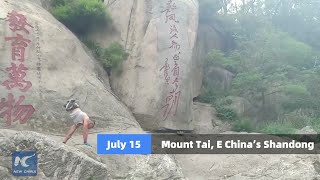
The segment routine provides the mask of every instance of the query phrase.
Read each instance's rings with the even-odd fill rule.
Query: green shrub
[[[196,100],[199,102],[213,104],[215,101],[217,97],[216,93],[211,89],[204,89],[203,93],[198,97],[197,98]]]
[[[242,119],[235,121],[233,124],[232,130],[234,131],[241,132],[251,132],[255,130],[253,129],[255,129],[253,124],[251,120],[249,119]]]
[[[111,45],[107,48],[102,48],[99,44],[89,40],[85,38],[82,38],[82,42],[92,51],[96,59],[100,61],[102,64],[104,68],[108,73],[110,76],[111,71],[112,71],[118,74],[122,72],[121,66],[122,62],[126,59],[128,55],[120,44],[116,42],[111,43]]]
[[[272,122],[274,123],[270,123],[263,125],[260,131],[260,132],[268,134],[291,134],[295,133],[295,129],[293,128],[291,124],[287,123],[279,122]]]
[[[104,25],[108,25],[111,21],[110,15],[107,12],[104,6],[102,1],[98,0],[53,0],[51,4],[52,5],[51,12],[57,19],[65,25],[73,32],[78,35],[84,35],[91,31],[93,28],[98,27]]]
[[[124,49],[119,43],[113,42],[108,48],[104,49],[102,56],[102,62],[105,69],[109,71],[112,69],[117,73],[121,73],[122,72],[121,65],[123,61],[124,60],[126,59],[128,55],[125,51]]]
[[[231,108],[224,106],[218,106],[216,107],[217,113],[217,117],[222,120],[233,121],[235,121],[239,119],[237,113]]]
[[[65,0],[52,0],[50,3],[51,7],[54,7],[61,6],[65,5]]]
[[[309,117],[305,115],[301,115],[295,112],[291,112],[291,113],[286,114],[283,120],[281,121],[283,121],[287,124],[289,124],[293,127],[297,129],[300,129],[307,126],[311,126],[312,124],[313,118]]]

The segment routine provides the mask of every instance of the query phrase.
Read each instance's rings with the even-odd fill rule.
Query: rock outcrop
[[[180,169],[169,155],[137,156],[102,156],[97,155],[94,148],[83,146],[79,143],[81,137],[72,139],[71,142],[66,145],[56,141],[57,137],[51,136],[47,136],[34,132],[24,131],[0,130],[0,175],[1,179],[14,179],[11,174],[12,170],[12,157],[11,155],[13,151],[36,151],[38,155],[38,174],[37,179],[52,180],[69,179],[86,180],[90,178],[98,180],[113,179],[184,179]]]
[[[39,133],[25,131],[17,132],[5,130],[1,130],[0,135],[0,173],[2,169],[4,179],[12,179],[12,157],[11,155],[13,151],[36,151],[38,155],[38,179],[54,179],[58,180],[63,179],[81,179],[86,180],[90,178],[99,179],[110,179],[110,171],[106,165],[89,157],[75,148],[70,147],[52,140],[43,135],[37,134]]]
[[[8,0],[0,2],[0,53],[0,123],[0,179],[11,179],[11,154],[13,150],[25,150],[30,149],[37,150],[40,155],[40,179],[83,179],[89,179],[91,174],[98,179],[124,179],[145,178],[154,179],[158,177],[165,179],[172,177],[176,179],[184,179],[180,169],[169,155],[113,156],[97,156],[94,147],[92,150],[82,147],[82,137],[76,133],[66,146],[61,143],[64,134],[67,130],[71,123],[62,105],[70,98],[76,98],[80,103],[81,109],[85,111],[91,119],[96,120],[96,127],[89,132],[110,133],[144,133],[140,126],[128,108],[112,93],[106,73],[97,62],[86,53],[80,41],[63,25],[41,6],[41,1],[21,1]],[[96,148],[96,134],[90,134],[88,140]],[[12,130],[6,130],[2,128],[9,128]]]
[[[176,155],[176,158],[180,165],[185,176],[191,179],[217,179],[240,180],[256,179],[263,180],[268,180],[277,179],[281,180],[310,179],[320,179],[319,169],[320,171],[320,155]]]
[[[195,102],[194,101],[193,106],[194,115],[192,123],[194,128],[194,133],[205,134],[216,134],[231,130],[231,126],[229,123],[220,121],[215,115],[216,115],[216,110],[209,104]]]
[[[0,97],[4,98],[5,102],[9,103],[9,94],[12,94],[16,103],[21,95],[25,97],[20,105],[32,105],[35,111],[26,123],[22,126],[20,122],[10,122],[9,116],[14,120],[13,110],[10,110],[10,103],[0,110],[0,113],[6,111],[6,115],[2,114],[1,127],[9,123],[11,123],[15,129],[34,130],[40,132],[65,132],[68,122],[68,116],[63,108],[63,104],[70,98],[76,98],[80,103],[82,109],[89,114],[92,119],[96,120],[100,128],[114,128],[122,130],[133,128],[134,132],[141,128],[135,120],[128,108],[114,97],[111,92],[108,77],[99,64],[87,54],[83,48],[81,43],[70,31],[39,5],[31,1],[0,1],[0,37],[2,40],[0,43],[0,66],[1,64],[0,79],[1,83],[0,90]],[[14,29],[14,24],[10,24],[7,17],[13,10],[22,15],[26,18],[25,30]],[[21,34],[23,38],[27,39],[25,45],[14,45],[14,39],[8,40],[12,37],[16,37]],[[21,48],[24,52],[24,61],[14,60],[20,58],[18,55],[12,56],[12,52],[16,48]],[[18,85],[11,82],[12,89],[2,84],[8,80],[13,81],[25,81],[21,83],[23,89]],[[21,69],[13,75],[14,71],[6,68],[13,67],[12,62],[17,66],[22,65],[29,69]],[[10,38],[5,40],[6,36]]]
[[[161,127],[175,129],[191,129],[190,124],[192,117],[192,112],[193,86],[192,77],[194,73],[192,67],[192,53],[195,43],[198,21],[198,2],[195,0],[177,0],[171,1],[143,0],[139,1],[135,0],[120,0],[116,1],[105,1],[112,16],[116,28],[112,31],[115,36],[111,39],[101,32],[91,36],[105,46],[112,40],[118,40],[123,44],[130,55],[123,65],[123,72],[120,76],[112,75],[111,82],[111,87],[124,103],[129,106],[142,127],[152,129]]]

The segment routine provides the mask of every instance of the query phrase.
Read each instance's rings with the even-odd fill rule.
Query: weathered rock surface
[[[214,74],[207,74],[203,71],[204,67],[204,62],[207,57],[208,54],[212,49],[227,50],[228,44],[224,35],[219,29],[219,25],[212,24],[208,24],[205,22],[200,22],[198,28],[197,33],[197,37],[195,47],[193,53],[193,70],[194,74],[193,79],[194,86],[193,88],[195,97],[199,95],[201,93],[201,89],[204,76],[205,77],[211,78],[208,80],[214,80],[219,82],[223,82],[220,84],[228,84],[229,82],[224,81],[227,79],[225,75],[225,73],[223,78],[217,79],[221,77],[221,73],[217,75],[219,76],[218,77],[212,76]],[[220,85],[219,89],[222,86]]]
[[[240,180],[256,179],[263,180],[271,180],[275,179],[280,180],[286,180],[307,179],[314,180],[320,178],[320,155],[175,155],[177,160],[179,163],[185,176],[191,179],[203,180],[210,179],[219,180],[217,179]]]
[[[230,130],[231,128],[230,124],[221,121],[216,118],[215,113],[216,115],[216,110],[209,104],[194,102],[193,105],[193,113],[194,111],[193,120],[194,131],[195,133],[206,134],[215,134],[224,132]]]
[[[112,31],[115,35],[111,39],[104,34],[100,33],[93,34],[93,38],[102,44],[106,45],[111,41],[118,39],[123,44],[130,55],[123,65],[123,73],[119,76],[113,75],[111,81],[111,87],[115,92],[132,111],[142,127],[150,129],[161,127],[176,129],[191,129],[190,124],[192,117],[192,108],[193,88],[192,77],[194,72],[192,70],[192,51],[194,47],[196,35],[198,19],[198,2],[195,0],[178,0],[172,1],[173,9],[168,12],[168,20],[166,16],[167,1],[147,0],[143,0],[139,1],[135,0],[119,0],[117,1],[105,1],[113,18],[116,30]],[[167,72],[170,79],[166,85],[165,69],[161,68],[165,66],[166,58],[168,58],[168,67]],[[176,47],[169,48],[172,44],[172,40],[178,43],[180,47]],[[179,60],[174,63],[173,56],[179,54]],[[174,24],[178,32],[170,31]],[[176,89],[175,77],[178,77],[178,88]],[[179,68],[174,75],[173,67]]]
[[[11,66],[12,61],[11,54],[11,45],[12,41],[4,41],[5,37],[14,37],[18,33],[31,41],[25,49],[25,60],[23,64],[27,67],[25,80],[31,82],[32,86],[27,92],[23,93],[17,88],[7,89],[2,84],[0,87],[0,97],[8,100],[8,93],[12,93],[17,101],[20,95],[25,95],[25,100],[20,104],[32,105],[36,110],[31,119],[23,127],[17,122],[14,123],[16,129],[27,129],[42,132],[65,132],[68,122],[68,116],[62,106],[69,98],[75,98],[79,100],[82,109],[89,114],[92,119],[96,120],[100,128],[113,128],[125,131],[131,128],[134,131],[141,131],[140,127],[126,106],[119,101],[112,95],[109,84],[107,75],[95,61],[84,50],[80,41],[64,26],[39,5],[30,1],[17,1],[9,0],[0,2],[0,37],[3,41],[0,42],[0,79],[1,83],[9,79],[9,72],[5,69]],[[23,31],[13,31],[9,29],[9,22],[5,21],[8,13],[14,10],[25,16],[28,22],[33,28],[26,26],[29,34]],[[2,128],[7,118],[2,118],[0,125]]]
[[[95,151],[96,144],[93,143],[94,148],[91,148],[81,145],[81,136],[76,136],[69,141],[67,146],[57,141],[61,140],[61,137],[44,135],[38,133],[27,131],[22,131],[18,132],[10,130],[0,130],[0,177],[4,177],[1,179],[14,179],[11,174],[12,160],[11,152],[17,150],[21,151],[36,150],[38,154],[38,167],[39,175],[35,179],[54,179],[58,180],[63,179],[84,179],[86,180],[91,177],[98,180],[107,179],[184,179],[180,169],[170,155],[145,155],[133,156],[107,155],[97,155]],[[95,138],[95,134],[88,137]]]
[[[106,165],[89,157],[75,148],[70,147],[52,140],[43,135],[33,132],[23,131],[15,133],[15,132],[7,130],[1,130],[0,135],[0,170],[2,169],[4,179],[13,179],[11,172],[12,172],[12,157],[11,155],[13,151],[32,151],[36,150],[38,154],[38,179],[54,179],[58,180],[63,179],[83,179],[87,180],[91,177],[95,179],[110,179],[110,171]]]
[[[107,76],[98,63],[86,53],[79,40],[64,26],[41,7],[40,1],[20,1],[9,0],[0,2],[0,48],[0,79],[1,83],[10,78],[6,68],[11,66],[11,62],[19,63],[17,60],[13,61],[11,55],[11,41],[4,41],[5,37],[15,37],[18,33],[31,41],[25,49],[25,59],[24,64],[28,69],[24,80],[32,82],[32,86],[28,91],[23,93],[18,88],[8,89],[1,85],[0,90],[1,103],[8,99],[8,93],[12,93],[16,101],[23,95],[26,99],[20,104],[27,105],[32,105],[36,110],[29,121],[22,125],[17,121],[12,123],[12,130],[30,130],[46,134],[44,135],[29,131],[15,132],[2,129],[8,120],[8,115],[0,117],[0,142],[1,146],[0,179],[11,178],[11,150],[36,149],[40,146],[44,148],[40,150],[41,160],[39,179],[61,179],[65,176],[71,179],[88,179],[91,175],[95,175],[97,179],[103,179],[107,177],[111,179],[128,179],[143,178],[154,179],[158,177],[165,179],[183,179],[183,175],[176,164],[170,156],[97,156],[95,150],[82,147],[82,137],[76,133],[67,146],[60,143],[64,135],[56,136],[66,132],[71,123],[67,114],[64,110],[63,105],[69,98],[79,99],[81,107],[91,118],[97,122],[96,126],[91,132],[95,131],[101,133],[143,133],[143,131],[128,108],[115,97],[111,92]],[[23,31],[13,32],[5,19],[12,10],[24,15],[29,23],[33,28],[26,26],[29,34]],[[88,141],[96,147],[96,134],[90,134]],[[17,108],[14,102],[11,106],[1,108],[0,112],[9,112],[9,107]],[[11,115],[15,116],[13,110]]]
[[[232,80],[234,76],[234,74],[220,67],[210,67],[205,69],[207,70],[204,73],[204,78],[203,76],[204,83],[205,81],[208,87],[208,88],[217,89],[221,91],[227,90],[230,89]]]

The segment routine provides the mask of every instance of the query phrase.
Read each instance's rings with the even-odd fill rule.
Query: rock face
[[[286,179],[286,180],[305,179],[320,179],[320,164],[320,155],[176,155],[176,158],[182,168],[184,175],[191,179],[217,179],[240,180],[256,179],[263,180],[270,180],[277,179],[281,180]]]
[[[36,151],[38,155],[38,179],[54,179],[58,180],[63,179],[82,179],[86,180],[90,178],[99,179],[110,179],[110,172],[107,167],[107,166],[89,157],[85,154],[74,148],[72,148],[52,140],[44,136],[34,132],[26,132],[26,131],[15,133],[13,131],[3,130],[0,133],[0,143],[1,147],[0,160],[0,171],[4,179],[13,179],[11,174],[12,170],[11,156],[12,152],[17,150],[22,151]]]
[[[219,24],[215,24],[212,22],[202,21],[200,18],[197,33],[197,37],[195,47],[193,53],[193,70],[194,74],[193,78],[194,90],[194,95],[197,96],[201,93],[203,78],[208,78],[204,80],[207,84],[212,85],[218,83],[217,87],[213,87],[221,89],[226,88],[230,85],[231,81],[232,75],[229,71],[217,67],[211,68],[206,71],[203,70],[204,62],[208,54],[212,49],[216,49],[221,50],[225,52],[229,50],[233,45],[233,43],[229,35],[225,34],[223,29],[221,29]]]
[[[124,103],[129,106],[142,127],[147,128],[155,128],[162,127],[174,129],[191,129],[190,124],[192,117],[193,81],[192,80],[193,73],[192,64],[192,53],[194,46],[196,37],[198,18],[198,2],[195,0],[175,0],[170,3],[167,3],[171,1],[143,0],[120,0],[116,1],[104,1],[109,8],[116,28],[113,34],[119,34],[118,38],[109,39],[108,37],[103,38],[100,32],[92,36],[95,40],[99,39],[101,44],[117,39],[123,44],[130,55],[123,65],[123,72],[120,76],[112,75],[111,87]],[[120,6],[123,11],[118,11]]]
[[[24,129],[34,130],[40,132],[65,132],[68,122],[68,114],[63,110],[63,105],[70,97],[79,100],[82,109],[89,114],[92,119],[96,120],[100,128],[107,128],[126,129],[130,128],[137,129],[141,129],[129,110],[112,95],[109,84],[107,75],[100,67],[84,50],[79,40],[65,27],[40,6],[30,1],[19,2],[17,1],[0,1],[0,37],[2,40],[0,43],[0,79],[1,83],[0,88],[0,97],[7,102],[4,108],[0,109],[0,113],[4,112],[7,114],[1,114],[1,128],[10,122],[15,129]],[[10,111],[10,93],[13,95],[14,101],[11,105],[18,102],[20,95],[26,98],[19,104],[24,105],[32,105],[35,111],[30,118],[20,118],[28,122],[23,125],[18,121],[12,122],[15,119],[12,108]],[[13,10],[22,15],[26,18],[25,30],[19,30],[14,23],[10,25],[11,21],[6,21],[7,17]],[[18,48],[23,49],[24,53],[24,61],[20,60],[19,55],[12,56],[12,51]],[[19,34],[26,39],[25,44],[15,44],[14,39],[9,37],[17,37]],[[17,72],[7,68],[13,67],[24,66],[29,69],[21,69]],[[12,88],[3,85],[8,80],[13,81],[9,84]],[[21,87],[13,83],[15,81],[20,82],[23,86]],[[14,105],[15,110],[23,106]]]
[[[184,179],[179,167],[176,164],[169,155],[145,156],[98,156],[95,152],[95,148],[91,148],[83,146],[78,147],[73,143],[74,139],[68,144],[73,146],[65,145],[59,142],[55,141],[55,137],[42,135],[38,133],[25,131],[16,132],[11,130],[0,130],[0,175],[1,179],[13,179],[11,172],[12,172],[12,152],[17,150],[22,151],[36,151],[38,155],[38,174],[37,179],[51,180],[72,179],[86,180],[90,178],[98,180],[111,179]],[[74,138],[79,140],[82,138]]]
[[[61,143],[64,134],[71,123],[62,105],[70,98],[75,98],[79,100],[81,108],[88,114],[90,118],[97,122],[96,126],[90,133],[97,131],[101,133],[144,133],[127,107],[111,92],[107,76],[98,63],[86,53],[80,42],[70,31],[41,7],[41,1],[19,1],[7,0],[0,2],[0,53],[0,123],[0,179],[11,179],[11,151],[33,149],[37,150],[40,155],[40,179],[89,179],[91,175],[97,179],[134,179],[135,177],[153,179],[157,177],[164,179],[184,179],[179,168],[171,157],[167,155],[155,156],[151,155],[131,156],[97,156],[94,147],[92,150],[78,146],[83,144],[81,135],[75,134],[66,146]],[[96,148],[96,134],[90,134],[88,140]],[[3,127],[11,123],[10,130],[3,130]],[[17,15],[24,23],[14,21]],[[12,84],[13,79],[22,85]],[[9,82],[10,87],[5,86],[4,82]],[[31,130],[16,132],[12,130]],[[40,134],[29,131],[36,131]],[[9,21],[10,17],[14,19]],[[20,58],[24,57],[24,61]]]
[[[194,116],[193,119],[194,132],[196,133],[203,134],[214,134],[221,133],[227,131],[231,129],[230,124],[221,121],[217,119],[215,115],[216,113],[215,109],[209,104],[194,102],[193,105]]]

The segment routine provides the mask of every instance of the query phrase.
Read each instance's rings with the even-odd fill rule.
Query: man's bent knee
[[[83,125],[88,127],[89,123],[89,118],[90,117],[86,116],[83,121]]]

